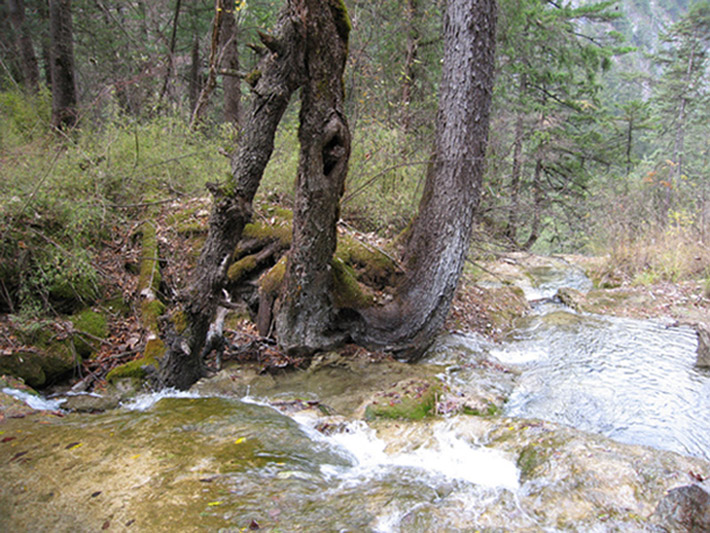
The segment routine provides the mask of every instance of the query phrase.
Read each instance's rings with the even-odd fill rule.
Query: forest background
[[[101,293],[105,274],[96,262],[106,242],[139,222],[147,207],[206,195],[205,182],[222,180],[229,172],[229,157],[238,144],[242,109],[255,80],[259,34],[272,26],[282,2],[262,0],[206,1],[23,0],[6,0],[0,4],[0,181],[0,312],[32,317],[51,312],[69,312],[67,300],[91,303]],[[710,279],[710,253],[705,245],[710,227],[710,87],[706,69],[710,24],[710,3],[681,0],[558,3],[535,0],[500,0],[497,36],[496,75],[486,176],[472,244],[472,257],[519,249],[544,253],[573,252],[607,256],[607,282],[651,283],[661,280]],[[401,232],[415,214],[432,146],[441,67],[443,1],[346,1],[352,24],[344,101],[354,140],[341,215],[347,225],[391,240]],[[298,160],[298,102],[295,98],[280,128],[275,151],[259,190],[258,200],[290,205]],[[73,72],[73,96],[57,101],[64,87],[57,68]],[[71,53],[71,67],[56,59]]]

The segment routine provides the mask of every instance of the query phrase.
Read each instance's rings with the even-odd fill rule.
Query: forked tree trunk
[[[281,18],[279,34],[261,39],[269,50],[257,69],[261,76],[254,89],[254,98],[234,165],[233,178],[226,186],[211,186],[215,197],[208,237],[194,275],[186,308],[189,327],[184,340],[178,338],[162,361],[159,375],[162,385],[188,388],[202,373],[202,349],[211,319],[214,315],[233,251],[251,214],[251,203],[272,150],[275,130],[293,91],[304,83],[299,139],[302,143],[294,221],[294,236],[280,306],[275,315],[279,343],[290,352],[307,353],[350,338],[365,345],[389,349],[410,360],[417,359],[435,338],[449,310],[467,251],[474,212],[479,196],[487,139],[489,110],[492,90],[495,23],[495,0],[449,0],[445,25],[445,54],[435,150],[419,212],[407,249],[407,277],[392,304],[360,314],[335,308],[331,294],[331,259],[335,248],[339,198],[342,193],[350,147],[350,136],[343,112],[342,75],[350,26],[344,6],[339,0],[291,0]]]
[[[416,360],[433,341],[444,322],[456,289],[468,249],[474,213],[479,199],[487,143],[490,105],[493,85],[496,9],[494,0],[449,0],[445,14],[444,60],[437,118],[434,156],[428,170],[425,187],[406,252],[406,275],[395,299],[385,307],[372,309],[363,314],[365,325],[354,335],[356,342],[389,350],[406,360]]]
[[[52,96],[52,125],[61,129],[69,129],[75,126],[77,119],[77,102],[74,72],[73,38],[71,8],[71,0],[49,0],[49,12],[51,47]]]
[[[189,329],[171,342],[167,353],[161,361],[158,379],[161,385],[185,389],[201,377],[204,371],[202,353],[210,323],[215,315],[233,252],[252,213],[251,204],[273,149],[275,132],[292,94],[301,84],[304,72],[303,61],[303,43],[304,37],[301,12],[295,2],[290,2],[280,16],[275,36],[263,38],[267,47],[254,73],[258,79],[253,88],[253,97],[243,130],[239,149],[232,163],[232,177],[226,184],[209,186],[215,200],[209,222],[209,232],[191,281],[184,308]]]
[[[348,334],[336,331],[336,310],[332,300],[333,276],[331,262],[337,243],[336,227],[339,217],[339,201],[343,193],[350,150],[350,135],[343,108],[344,92],[342,79],[347,56],[349,24],[345,10],[332,0],[303,0],[309,15],[306,24],[305,62],[308,77],[303,84],[299,131],[300,151],[293,224],[293,240],[289,256],[285,282],[276,316],[276,333],[280,345],[289,352],[307,354],[343,341]]]

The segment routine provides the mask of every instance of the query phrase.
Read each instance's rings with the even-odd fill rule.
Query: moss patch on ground
[[[439,384],[430,381],[418,379],[409,379],[397,383],[386,391],[377,394],[372,402],[366,408],[364,416],[368,419],[382,418],[395,419],[418,420],[435,414],[437,400],[441,393],[441,388]]]

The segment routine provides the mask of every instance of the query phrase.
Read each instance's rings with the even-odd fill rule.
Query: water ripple
[[[695,332],[689,327],[670,327],[659,321],[635,320],[594,315],[581,315],[565,311],[556,311],[547,315],[531,317],[529,324],[520,330],[511,341],[493,354],[504,362],[520,365],[524,371],[508,405],[507,411],[510,416],[540,418],[603,434],[623,442],[648,445],[710,460],[710,376],[694,367],[697,342]]]

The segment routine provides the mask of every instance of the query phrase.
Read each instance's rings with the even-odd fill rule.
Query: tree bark
[[[199,37],[195,31],[191,53],[190,77],[189,82],[189,93],[190,109],[194,110],[196,108],[199,96],[201,92],[200,61],[199,44]]]
[[[224,12],[221,20],[222,26],[220,34],[221,58],[220,68],[223,76],[224,106],[223,114],[225,122],[233,124],[235,128],[239,127],[241,120],[241,81],[239,74],[240,62],[238,44],[238,29],[234,9],[228,7],[235,4],[229,0],[220,0]]]
[[[31,92],[37,92],[39,88],[39,68],[30,33],[25,20],[25,6],[23,0],[8,0],[9,15],[13,28],[17,45],[21,58],[21,64],[24,84],[26,89]]]
[[[49,11],[52,63],[52,126],[62,129],[70,129],[76,125],[77,119],[77,102],[74,66],[71,0],[49,0]]]
[[[344,190],[351,139],[343,108],[344,104],[343,74],[347,57],[349,21],[343,20],[347,15],[343,8],[330,0],[303,0],[303,4],[309,15],[306,21],[305,64],[308,77],[303,86],[299,130],[300,151],[293,224],[293,239],[286,272],[285,284],[275,322],[278,342],[288,353],[309,354],[342,342],[347,335],[345,331],[335,331],[336,309],[331,296],[333,281],[331,263],[337,242],[336,228],[339,217],[339,202]]]
[[[253,85],[253,95],[237,154],[232,162],[232,175],[226,184],[209,186],[214,198],[207,238],[191,280],[184,307],[189,329],[171,342],[167,353],[162,359],[158,376],[159,385],[186,389],[203,375],[204,369],[201,354],[210,324],[215,314],[226,279],[226,274],[235,248],[246,224],[251,218],[251,204],[273,149],[275,132],[292,94],[301,84],[304,75],[303,54],[304,31],[301,18],[303,14],[296,2],[289,2],[280,16],[275,36],[262,38],[269,42],[253,76],[259,80]]]
[[[405,254],[406,270],[405,278],[394,300],[388,305],[363,312],[364,325],[353,333],[358,343],[389,350],[406,360],[415,361],[433,341],[444,322],[458,283],[468,248],[474,213],[479,199],[487,142],[490,105],[493,87],[496,8],[494,0],[449,0],[445,14],[444,58],[439,106],[437,117],[434,157],[429,167],[423,195]]]
[[[170,42],[169,43],[166,70],[163,85],[159,97],[159,103],[162,101],[170,85],[170,80],[172,76],[174,68],[173,67],[176,44],[178,22],[181,9],[181,0],[176,0],[173,18]]]

